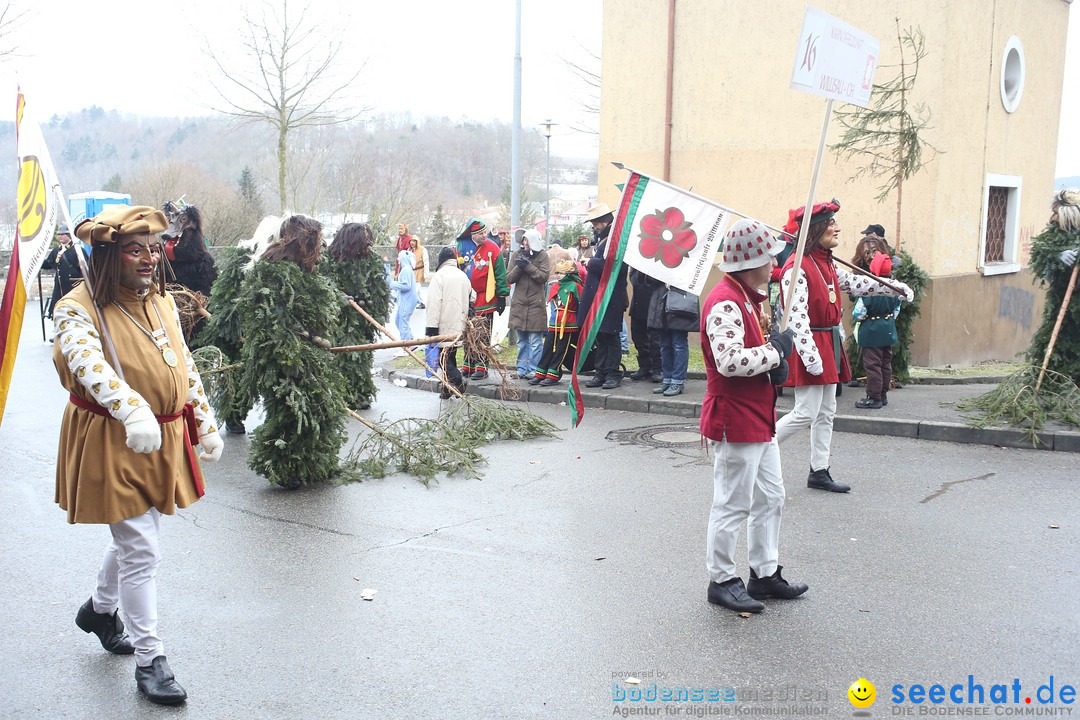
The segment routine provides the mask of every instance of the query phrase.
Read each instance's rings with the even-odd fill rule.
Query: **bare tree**
[[[566,58],[562,58],[565,65],[578,79],[580,83],[584,85],[586,94],[585,98],[579,98],[578,103],[587,114],[594,116],[598,123],[600,112],[601,74],[599,69],[602,63],[601,57],[582,45],[582,50],[589,56],[587,61],[580,63]],[[593,135],[599,135],[598,127],[580,123],[576,123],[570,127],[575,131]]]
[[[259,18],[245,17],[240,43],[252,65],[246,72],[237,72],[207,43],[206,51],[221,72],[227,87],[238,94],[230,95],[221,87],[214,85],[226,106],[220,110],[245,122],[268,123],[277,132],[278,192],[281,212],[285,212],[288,199],[286,178],[289,158],[289,138],[299,128],[341,123],[354,119],[367,111],[366,107],[347,111],[334,107],[334,101],[360,74],[359,69],[344,81],[334,74],[343,42],[335,35],[306,20],[312,16],[306,3],[296,14],[291,12],[289,0],[280,0],[279,4],[266,3]]]
[[[16,9],[13,3],[7,2],[0,5],[0,62],[6,61],[17,54],[18,48],[12,41],[11,37],[20,21],[24,18],[28,11],[24,10],[20,11]]]

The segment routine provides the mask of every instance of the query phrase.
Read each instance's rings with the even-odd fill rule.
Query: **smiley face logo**
[[[867,708],[873,704],[876,698],[876,690],[873,684],[861,677],[851,685],[848,690],[848,696],[849,700],[854,707],[861,709]]]

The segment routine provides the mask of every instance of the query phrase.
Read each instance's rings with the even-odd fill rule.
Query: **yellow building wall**
[[[904,183],[899,242],[933,278],[916,327],[913,358],[919,365],[964,364],[1011,357],[1026,348],[1041,312],[1042,295],[1026,272],[984,277],[978,267],[986,174],[1021,176],[1020,227],[1024,241],[1046,224],[1053,184],[1068,8],[1065,0],[898,0],[872,3],[820,0],[814,5],[876,37],[882,43],[876,82],[895,76],[899,59],[896,24],[919,27],[925,35],[927,54],[920,66],[913,99],[927,105],[932,117],[924,138],[940,150],[919,174]],[[789,209],[804,204],[827,100],[789,87],[803,18],[803,5],[773,0],[676,0],[670,181],[776,226],[785,223]],[[649,174],[662,175],[667,47],[668,2],[663,0],[605,0],[604,12],[599,171],[600,198],[614,207],[625,173],[609,164],[612,160]],[[816,200],[840,199],[841,243],[836,254],[849,260],[866,224],[884,224],[890,242],[897,242],[896,192],[877,202],[879,179],[849,180],[860,167],[860,159],[840,160],[828,149],[822,164]],[[1015,34],[1022,42],[1026,64],[1023,97],[1014,114],[1005,112],[998,89],[1005,42]],[[837,142],[841,129],[834,113],[827,142]],[[1018,260],[1026,263],[1026,241]]]

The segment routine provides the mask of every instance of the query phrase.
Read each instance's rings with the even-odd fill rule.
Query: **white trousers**
[[[144,514],[108,525],[113,538],[106,551],[92,598],[95,612],[112,614],[120,604],[125,625],[136,651],[135,655],[138,666],[148,666],[155,657],[164,654],[163,645],[157,634],[157,612],[156,571],[161,559],[159,550],[160,512],[153,507]]]
[[[810,457],[810,469],[814,471],[828,469],[830,465],[831,440],[836,409],[836,384],[799,386],[793,388],[795,401],[793,410],[777,422],[776,437],[781,444],[799,430],[809,427],[811,448]]]
[[[747,517],[748,551],[749,566],[761,577],[772,575],[778,567],[778,539],[785,494],[781,472],[779,447],[776,438],[766,443],[737,443],[709,441],[714,454],[714,499],[710,514],[707,544],[707,568],[711,581],[721,583],[737,576],[734,557],[740,525]]]

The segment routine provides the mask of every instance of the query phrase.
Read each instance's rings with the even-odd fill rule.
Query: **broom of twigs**
[[[166,285],[166,290],[173,296],[180,319],[185,341],[190,344],[197,324],[201,319],[209,319],[211,316],[207,309],[209,299],[200,292],[191,290],[185,286],[177,283],[170,283]]]
[[[971,413],[964,415],[977,427],[985,427],[1003,422],[1020,428],[1035,448],[1041,443],[1037,433],[1049,419],[1080,427],[1080,390],[1071,377],[1048,369],[1048,365],[1077,282],[1080,263],[1075,263],[1040,369],[1031,364],[1010,376],[993,390],[981,396],[956,403],[958,408],[971,411],[979,411],[978,415]]]
[[[368,435],[357,437],[342,464],[344,478],[381,477],[391,470],[411,473],[427,485],[441,471],[450,475],[461,473],[469,477],[479,477],[478,466],[485,460],[476,447],[500,439],[524,439],[553,435],[557,427],[533,413],[495,401],[464,394],[447,381],[444,363],[430,367],[424,358],[406,346],[407,353],[417,364],[430,370],[461,402],[443,406],[437,419],[404,418],[382,426],[350,410],[350,415],[371,431]],[[486,327],[475,319],[467,323],[463,337],[467,347],[484,355],[488,360],[490,369],[504,368],[489,346]],[[387,337],[395,336],[351,299],[349,304]]]

